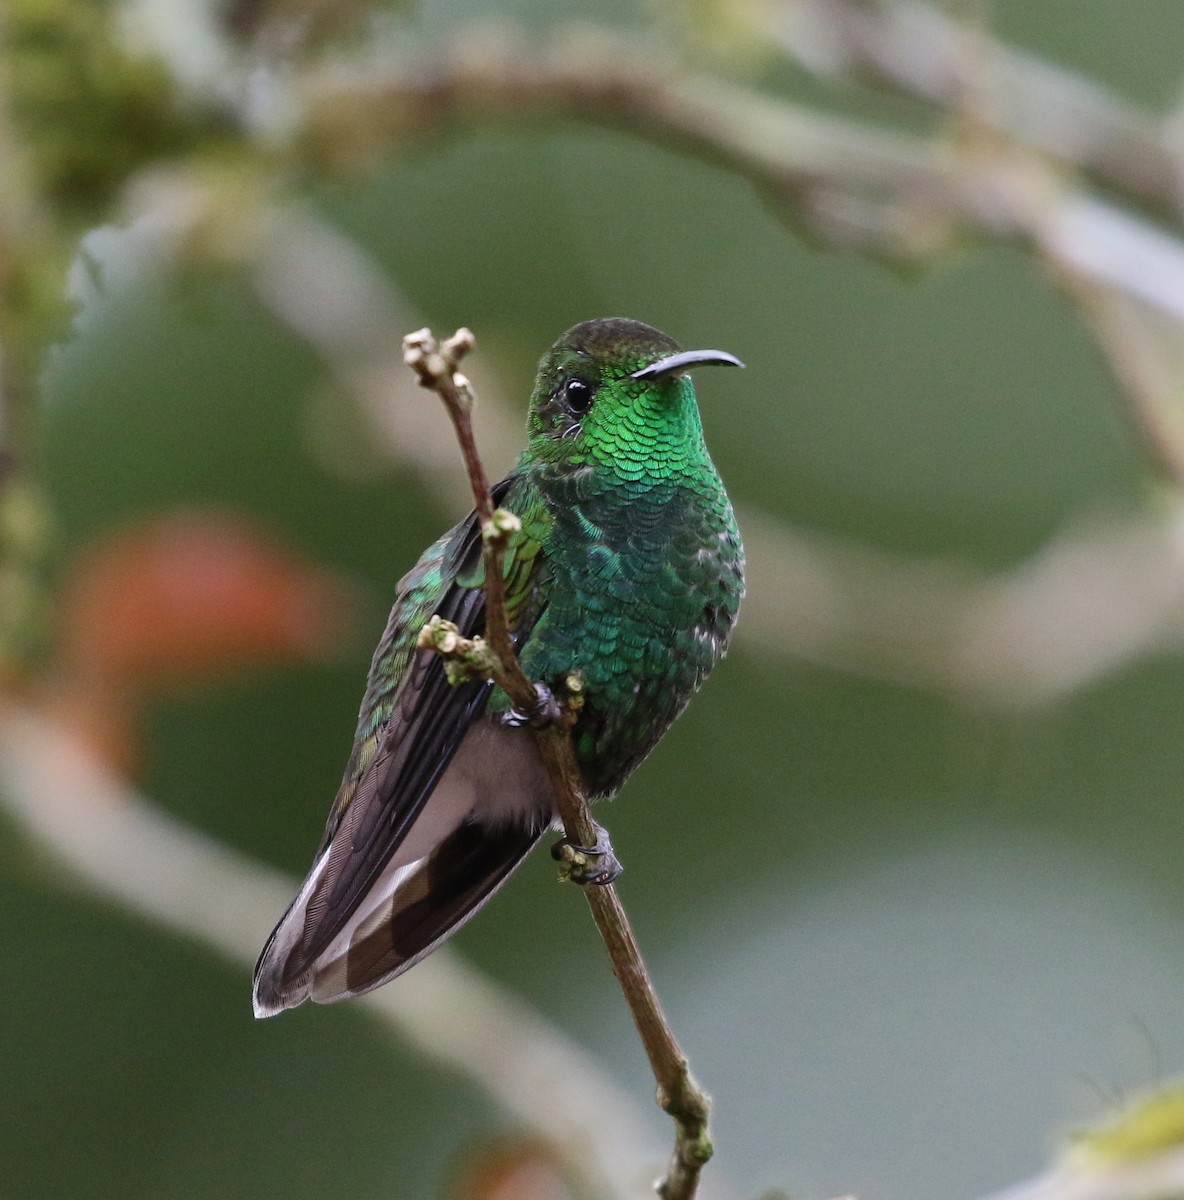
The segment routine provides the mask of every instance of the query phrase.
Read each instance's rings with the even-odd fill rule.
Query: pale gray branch
[[[750,18],[783,50],[817,73],[865,78],[888,84],[954,113],[970,106],[975,120],[1002,135],[1089,172],[1126,193],[1175,208],[1180,199],[1180,166],[1156,117],[1090,79],[989,36],[984,31],[931,5],[910,0],[781,0],[778,4],[751,7]]]
[[[1077,1169],[1063,1167],[988,1195],[982,1200],[1157,1200],[1184,1195],[1184,1149],[1171,1148],[1162,1153],[1143,1156],[1105,1166],[1094,1166]]]
[[[1161,512],[1102,522],[1067,531],[1020,566],[992,577],[946,560],[913,560],[823,536],[802,534],[749,510],[739,514],[749,553],[750,594],[746,602],[741,644],[763,656],[778,655],[916,686],[965,700],[1010,709],[1056,702],[1143,654],[1166,650],[1179,653],[1184,629],[1184,512],[1177,506]]]
[[[719,78],[662,68],[625,45],[596,43],[561,54],[493,53],[485,56],[443,55],[433,61],[383,63],[341,71],[310,72],[301,82],[302,126],[311,154],[345,168],[455,125],[553,112],[618,125],[659,141],[685,146],[747,177],[792,213],[831,237],[844,226],[827,218],[818,198],[840,196],[959,229],[1026,246],[1050,266],[1074,271],[1098,285],[1118,289],[1184,322],[1184,246],[1175,238],[1142,218],[1098,198],[1027,151],[998,146],[989,153],[964,153],[947,143],[818,112]],[[863,238],[859,248],[896,258],[930,257],[936,247],[931,236],[912,241],[894,235],[921,223],[905,219],[883,226],[894,234],[878,246]]]

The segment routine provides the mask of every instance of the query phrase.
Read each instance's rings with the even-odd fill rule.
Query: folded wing
[[[483,632],[485,607],[480,570],[481,539],[476,517],[472,514],[431,548],[402,582],[384,638],[372,665],[355,747],[311,873],[265,946],[254,974],[256,1015],[269,1016],[308,998],[324,1002],[370,990],[410,967],[474,914],[522,861],[550,820],[550,792],[529,731],[504,728],[485,712],[493,686],[485,680],[451,686],[438,655],[414,648],[417,631],[434,612],[455,623],[466,637]],[[524,603],[520,588],[538,594],[544,558],[526,534],[511,549],[519,638],[538,617],[540,597]],[[497,503],[503,502],[514,481],[513,476],[494,489]]]

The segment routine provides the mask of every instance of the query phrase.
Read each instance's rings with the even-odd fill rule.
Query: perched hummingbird
[[[708,453],[688,369],[705,363],[743,365],[730,354],[712,350],[682,352],[669,336],[631,319],[585,321],[563,334],[541,361],[529,411],[527,448],[512,471],[493,490],[495,503],[515,513],[523,524],[506,551],[507,611],[523,670],[545,690],[575,673],[582,679],[583,706],[572,730],[587,798],[611,797],[651,750],[725,651],[743,593],[743,549],[730,502]],[[488,680],[449,684],[439,655],[417,647],[418,632],[434,613],[454,622],[468,638],[484,632],[482,538],[473,512],[428,549],[398,586],[394,607],[372,661],[349,762],[310,875],[264,947],[254,977],[254,1013],[267,1017],[307,999],[328,1002],[370,991],[411,967],[476,914],[556,820],[552,794],[526,715]],[[602,830],[598,833],[592,882],[608,882],[620,869]]]

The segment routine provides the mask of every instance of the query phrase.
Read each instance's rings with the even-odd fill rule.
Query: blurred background
[[[168,814],[269,869],[304,875],[347,754],[366,667],[399,576],[466,507],[459,463],[437,401],[402,378],[397,338],[420,326],[474,329],[479,432],[495,475],[513,461],[537,357],[569,324],[598,315],[627,315],[746,360],[746,372],[696,377],[707,437],[751,545],[750,605],[732,654],[603,820],[627,869],[620,886],[671,1019],[715,1105],[715,1195],[951,1200],[984,1194],[1041,1170],[1071,1129],[1179,1071],[1184,1054],[1184,759],[1178,508],[1129,429],[1132,406],[1064,280],[1022,237],[955,236],[922,268],[857,254],[696,148],[570,113],[442,126],[423,137],[391,138],[345,171],[282,150],[287,125],[263,99],[241,125],[204,118],[112,182],[105,208],[54,203],[72,310],[36,338],[35,399],[10,409],[10,437],[41,594],[27,606],[36,647],[11,689]],[[583,1194],[558,1176],[500,1185],[502,1165],[533,1157],[528,1133],[461,1071],[439,1067],[354,1004],[251,1019],[249,965],[91,891],[10,804],[0,814],[0,1196],[272,1199]],[[416,70],[452,36],[496,17],[541,46],[576,19],[780,100],[946,145],[968,136],[958,116],[877,80],[835,75],[780,48],[754,50],[747,8],[430,0],[358,15],[297,54],[343,74],[377,48],[407,51]],[[593,1054],[626,1094],[647,1105],[653,1084],[582,900],[539,855],[453,943],[464,958]],[[999,0],[954,11],[974,31],[1079,74],[1168,132],[1184,68],[1184,8],[1170,0]],[[282,5],[227,9],[239,81],[263,91],[286,71]],[[1160,202],[1064,161],[1053,168],[1147,225],[1177,220]],[[242,912],[243,941],[260,945],[278,912]],[[215,217],[190,218],[196,188],[210,186]],[[654,1109],[655,1174],[670,1135]],[[142,872],[168,879],[169,863],[143,860]]]

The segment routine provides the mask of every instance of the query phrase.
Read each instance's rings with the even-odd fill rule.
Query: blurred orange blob
[[[530,1138],[502,1140],[480,1148],[471,1155],[454,1184],[446,1193],[450,1200],[575,1200],[576,1194],[557,1165],[554,1154],[546,1147]]]
[[[109,765],[128,774],[140,760],[138,725],[142,702],[152,694],[236,672],[287,662],[325,661],[342,644],[357,590],[339,575],[307,563],[278,547],[264,532],[232,514],[193,511],[157,517],[102,537],[77,558],[61,589],[56,656],[44,693],[48,709]]]

